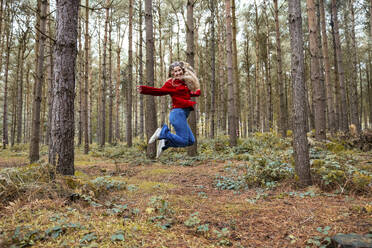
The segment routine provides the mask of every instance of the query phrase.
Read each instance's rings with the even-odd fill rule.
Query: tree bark
[[[121,141],[120,126],[120,100],[121,102],[120,95],[120,72],[121,62],[120,64],[121,58],[121,40],[120,25],[121,25],[119,20],[119,22],[117,25],[117,30],[118,34],[117,38],[116,59],[116,79],[115,98],[116,102],[115,103],[115,137],[116,141]]]
[[[325,117],[326,111],[325,106],[324,85],[321,79],[320,63],[319,57],[320,53],[318,45],[318,38],[319,34],[316,16],[316,11],[315,4],[314,0],[307,0],[307,12],[308,16],[309,36],[310,44],[311,66],[311,79],[313,91],[313,102],[314,106],[313,113],[314,111],[315,131],[315,135],[316,139],[321,140],[326,139],[326,121]]]
[[[361,123],[359,119],[358,99],[357,84],[357,75],[358,73],[357,68],[358,64],[357,53],[357,49],[355,33],[355,21],[354,6],[354,2],[353,0],[349,0],[351,15],[352,27],[351,33],[352,43],[352,69],[351,90],[351,100],[350,98],[351,106],[350,112],[351,114],[351,123],[355,125],[357,129],[359,133],[361,129]]]
[[[127,143],[128,147],[132,147],[132,97],[133,65],[133,46],[132,42],[133,32],[133,0],[129,0],[129,36],[128,57],[128,72],[127,93],[127,109],[126,118],[127,116],[126,135]]]
[[[284,83],[283,76],[282,62],[281,47],[280,33],[279,24],[279,19],[278,0],[274,0],[274,6],[275,22],[276,38],[277,60],[277,71],[278,75],[277,78],[277,82],[279,90],[279,102],[280,106],[279,117],[279,130],[282,137],[286,137],[287,135],[287,111],[285,101]]]
[[[187,3],[187,13],[186,34],[186,39],[187,47],[186,51],[187,61],[193,68],[194,66],[194,53],[195,55],[194,46],[194,18],[193,9],[195,2],[195,0],[188,0]],[[188,147],[187,152],[189,156],[196,156],[197,154],[197,139],[196,118],[196,111],[192,111],[190,114],[189,120],[188,121],[191,129],[195,137],[195,142],[192,146]]]
[[[79,15],[78,20],[78,53],[77,64],[78,62],[77,68],[78,72],[77,74],[78,94],[78,128],[78,144],[76,144],[80,147],[82,143],[83,131],[83,101],[83,71],[82,66],[83,60],[82,39],[81,40],[82,32],[82,17],[83,16]],[[77,0],[80,2],[81,4],[81,0]]]
[[[109,98],[108,114],[109,116],[108,125],[108,140],[109,144],[113,145],[113,100],[114,96],[113,91],[112,72],[112,17],[110,17],[109,24],[108,38],[109,46],[109,53],[108,78]],[[112,16],[112,15],[113,14],[109,15]],[[112,14],[112,9],[111,12]]]
[[[85,0],[85,32],[84,41],[85,59],[85,63],[84,70],[85,68],[84,79],[85,85],[84,87],[83,110],[83,114],[84,146],[84,154],[88,154],[89,150],[89,139],[88,118],[88,101],[89,79],[89,61],[90,63],[89,56],[89,4],[89,0]]]
[[[49,162],[56,166],[56,172],[65,175],[74,175],[74,107],[75,85],[75,70],[77,51],[77,33],[78,19],[79,1],[63,0],[57,0],[57,16],[55,54],[55,63],[54,67],[55,77],[53,92],[53,110],[51,143],[49,147]]]
[[[260,69],[259,44],[259,29],[258,14],[258,10],[256,2],[255,3],[255,26],[256,30],[255,45],[255,54],[256,58],[255,65],[255,85],[253,94],[255,98],[255,117],[254,119],[255,123],[254,125],[255,131],[261,131],[261,126],[260,99],[260,79],[259,81],[260,75]]]
[[[32,163],[39,160],[39,154],[40,132],[40,110],[42,98],[42,91],[44,79],[44,60],[45,42],[46,38],[45,35],[46,27],[46,23],[47,15],[46,17],[47,4],[47,0],[41,0],[40,25],[40,35],[38,56],[35,81],[34,94],[32,117],[32,123],[30,149],[30,156],[29,154],[30,162]]]
[[[346,91],[345,86],[344,69],[342,52],[339,34],[339,28],[338,24],[336,0],[332,0],[332,11],[333,19],[334,31],[335,39],[336,51],[337,65],[339,81],[341,102],[339,103],[341,104],[340,109],[340,117],[341,131],[346,132],[348,131],[348,117],[347,119],[348,108],[346,100]]]
[[[233,67],[233,79],[234,93],[235,119],[235,123],[234,125],[237,131],[237,135],[239,136],[239,127],[238,125],[240,121],[241,116],[240,115],[241,112],[240,107],[240,91],[237,89],[240,89],[240,81],[238,64],[238,60],[237,39],[237,34],[236,13],[235,8],[236,10],[235,0],[231,0],[231,9],[232,21],[231,19],[232,25],[232,45]]]
[[[305,129],[306,123],[306,117],[305,112],[306,104],[305,100],[304,73],[303,41],[301,7],[300,0],[291,0],[288,2],[289,8],[288,14],[290,34],[291,56],[291,74],[293,85],[293,111],[294,115],[293,140],[295,166],[296,174],[298,175],[300,184],[305,186],[311,184],[309,156],[309,148]]]
[[[139,82],[142,83],[144,79],[143,78],[143,30],[142,26],[143,20],[142,6],[142,2],[140,2],[139,11],[139,60]],[[140,118],[140,134],[141,140],[144,140],[144,97],[141,93],[139,97]]]
[[[228,86],[228,130],[230,146],[237,146],[237,129],[235,120],[236,118],[235,114],[236,112],[234,102],[234,96],[233,73],[233,69],[232,46],[232,40],[231,11],[230,0],[225,0],[226,22],[226,52],[227,56],[226,61],[227,66]]]
[[[214,140],[215,134],[215,108],[216,110],[215,104],[216,100],[215,102],[216,96],[215,98],[216,90],[216,79],[215,75],[216,73],[215,42],[215,5],[214,0],[210,0],[210,4],[211,18],[210,23],[211,21],[211,58],[212,62],[211,67],[211,107],[210,112],[211,110],[210,127],[210,138]]]
[[[330,76],[330,64],[328,52],[328,39],[326,30],[325,11],[324,6],[324,2],[323,0],[319,0],[320,12],[320,17],[322,37],[322,52],[324,64],[325,74],[325,81],[327,92],[326,96],[327,100],[327,109],[328,129],[332,132],[336,131],[335,130],[335,115],[334,96],[334,92],[331,81]]]
[[[152,0],[145,0],[145,12],[146,34],[146,81],[148,82],[148,86],[154,86],[154,44],[153,29]],[[146,106],[146,112],[145,116],[146,122],[146,131],[147,139],[149,139],[155,131],[157,127],[157,124],[155,102],[153,96],[145,96]],[[147,145],[147,157],[151,159],[155,158],[156,152],[156,148],[155,143]]]
[[[102,75],[102,79],[101,100],[101,120],[100,131],[100,147],[104,147],[106,140],[106,95],[107,73],[106,63],[107,59],[107,54],[108,30],[109,20],[110,0],[106,0],[106,5],[105,7],[106,11],[105,24],[104,31],[103,50]]]
[[[48,83],[48,93],[47,97],[48,103],[48,117],[47,121],[46,140],[46,144],[48,145],[50,144],[51,136],[51,132],[52,112],[53,90],[53,86],[54,74],[53,70],[54,62],[53,58],[54,58],[53,54],[53,50],[54,42],[50,39],[48,39],[48,55],[49,53],[48,60],[48,71],[47,69],[48,77],[47,81]],[[53,37],[52,26],[52,20],[48,20],[48,33],[49,37]],[[51,12],[50,11],[50,4],[48,3],[47,13]]]
[[[27,37],[28,31],[24,32],[22,37],[20,41],[20,47],[21,51],[20,58],[20,62],[19,67],[20,65],[20,71],[18,79],[19,86],[18,84],[17,104],[17,137],[16,141],[18,144],[21,143],[22,137],[22,132],[23,112],[23,81],[24,63],[26,46],[27,42]]]

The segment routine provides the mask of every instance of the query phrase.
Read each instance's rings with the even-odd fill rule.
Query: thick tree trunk
[[[293,86],[293,111],[294,115],[293,140],[294,154],[296,174],[298,175],[301,184],[305,186],[311,184],[309,156],[309,148],[305,129],[306,121],[306,113],[305,109],[306,103],[305,101],[304,72],[303,39],[302,26],[301,7],[300,0],[291,0],[288,2],[289,8],[289,14],[288,14],[290,34],[291,54],[291,71]]]
[[[74,175],[74,107],[75,85],[75,68],[77,52],[77,33],[78,19],[79,1],[61,0],[57,0],[57,18],[55,52],[55,63],[54,67],[55,77],[53,92],[53,109],[51,142],[49,148],[49,163],[56,165],[56,172],[65,175]]]
[[[285,100],[284,84],[283,75],[282,63],[281,46],[280,34],[279,23],[279,19],[278,0],[274,0],[275,25],[276,33],[276,38],[277,60],[277,82],[279,90],[279,102],[280,106],[279,117],[279,131],[282,136],[282,137],[286,137],[287,133],[287,118],[288,118]]]
[[[152,4],[152,0],[145,0],[145,8],[146,42],[146,81],[148,82],[148,86],[154,86],[154,46],[153,27]],[[157,127],[157,124],[155,102],[153,96],[145,96],[146,106],[146,117],[145,115],[146,122],[146,131],[147,139],[149,139],[155,131]],[[151,159],[155,158],[156,148],[155,143],[147,145],[147,157]]]
[[[337,66],[339,79],[340,95],[341,99],[340,106],[340,117],[341,123],[340,121],[341,126],[340,127],[341,131],[346,132],[348,131],[348,117],[347,119],[348,108],[346,100],[346,91],[345,86],[344,69],[342,52],[339,34],[339,28],[338,24],[336,0],[332,0],[332,11],[333,19],[334,31],[336,50]]]
[[[319,34],[317,22],[316,17],[316,11],[315,4],[314,0],[307,0],[307,9],[308,19],[310,47],[311,63],[311,78],[313,93],[313,101],[314,107],[313,111],[314,113],[315,135],[316,139],[321,140],[326,139],[326,121],[325,116],[326,112],[325,105],[324,87],[324,83],[321,79],[320,62],[319,57],[320,53],[318,45],[318,38]]]
[[[42,98],[42,91],[44,79],[44,58],[45,44],[46,36],[45,38],[46,25],[47,15],[46,17],[47,4],[47,0],[41,0],[40,25],[40,31],[39,38],[40,36],[39,44],[37,64],[36,73],[33,104],[32,116],[32,123],[30,149],[30,154],[29,156],[31,164],[39,159],[39,154],[40,132],[40,110]]]
[[[194,22],[193,9],[195,2],[195,0],[188,0],[187,3],[187,13],[186,34],[186,39],[187,47],[186,51],[187,61],[193,68],[194,66],[194,53],[195,55],[194,48]],[[196,118],[196,111],[192,111],[190,114],[189,120],[189,124],[192,131],[195,137],[195,142],[192,146],[188,147],[188,148],[187,152],[189,156],[196,156],[197,154],[197,139]]]
[[[227,67],[227,73],[228,79],[227,83],[228,87],[228,132],[230,140],[230,146],[237,146],[237,136],[236,117],[236,113],[234,101],[234,96],[233,73],[233,69],[232,46],[232,36],[231,15],[231,11],[230,0],[225,0],[226,22],[226,51],[227,57],[226,61]]]
[[[126,138],[128,147],[132,147],[132,94],[133,72],[133,46],[132,42],[133,38],[133,0],[129,0],[129,36],[128,57],[128,73],[127,92],[126,121],[127,122],[126,129]]]
[[[84,91],[83,106],[84,106],[83,110],[83,114],[84,146],[84,154],[88,154],[89,150],[89,138],[88,117],[88,101],[89,79],[89,65],[90,59],[89,61],[90,56],[89,51],[89,0],[85,0],[85,32],[84,41],[85,59],[85,63],[84,70],[85,68],[84,79],[85,84]]]

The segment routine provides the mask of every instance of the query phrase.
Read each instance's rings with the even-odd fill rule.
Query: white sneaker
[[[157,128],[156,130],[149,140],[148,144],[150,144],[154,142],[159,138],[162,128]]]
[[[157,153],[156,158],[159,158],[163,151],[163,147],[165,146],[165,139],[163,139],[159,141],[157,149]]]

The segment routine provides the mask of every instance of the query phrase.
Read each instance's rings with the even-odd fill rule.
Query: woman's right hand
[[[136,86],[137,90],[138,93],[142,93],[143,90],[141,85],[138,85]]]

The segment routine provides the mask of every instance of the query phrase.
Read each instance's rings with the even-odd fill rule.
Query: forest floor
[[[271,187],[256,187],[244,185],[245,167],[246,161],[234,159],[198,159],[182,161],[176,160],[187,156],[183,150],[179,151],[165,152],[164,158],[158,161],[140,160],[127,161],[118,159],[119,155],[105,156],[94,154],[85,155],[77,148],[74,181],[66,183],[72,188],[73,194],[46,195],[38,196],[38,188],[26,192],[22,195],[0,205],[0,247],[95,247],[273,247],[325,247],[336,233],[372,234],[372,197],[369,191],[360,192],[353,190],[343,191],[348,187],[336,187],[330,191],[318,185],[305,188],[297,188],[295,178],[287,178]],[[27,152],[0,151],[0,168],[27,167]],[[371,173],[372,152],[358,152],[358,164]],[[144,152],[139,149],[137,156],[143,158]]]

